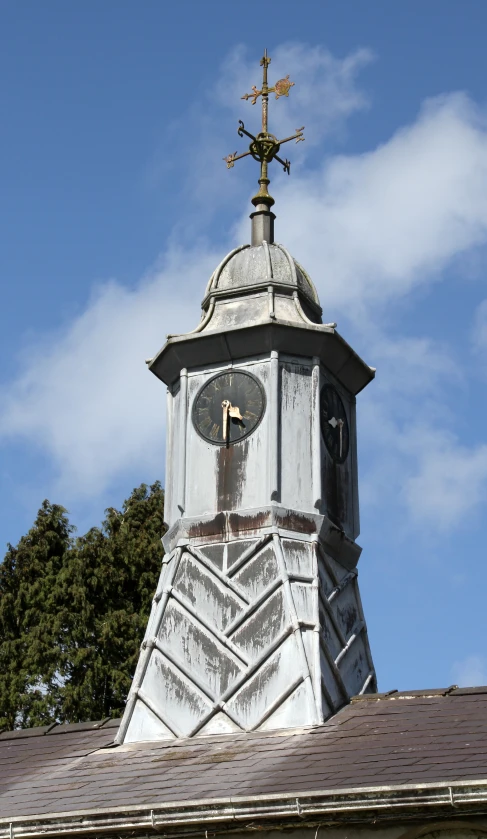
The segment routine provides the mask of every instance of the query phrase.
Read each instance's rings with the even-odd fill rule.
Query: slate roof
[[[334,795],[353,790],[356,802],[361,791],[403,789],[410,795],[411,786],[425,790],[444,785],[445,803],[452,803],[453,787],[459,804],[462,784],[471,801],[482,801],[483,812],[487,812],[487,687],[367,695],[356,698],[324,725],[305,729],[200,737],[180,741],[141,743],[112,747],[118,720],[2,733],[0,737],[0,835],[8,836],[7,823],[16,825],[16,835],[34,835],[24,826],[34,819],[86,814],[145,812],[145,819],[154,808],[168,813],[184,803],[199,802],[200,811],[207,804],[248,801],[254,796],[292,800],[293,808],[310,801],[313,795]]]

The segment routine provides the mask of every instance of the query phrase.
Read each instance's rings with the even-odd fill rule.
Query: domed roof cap
[[[316,315],[321,316],[321,309],[317,292],[308,274],[283,245],[275,243],[269,244],[264,240],[259,246],[246,245],[236,248],[227,255],[212,275],[208,284],[202,306],[206,311],[212,298],[242,295],[265,289],[270,285],[282,293],[289,294],[296,292],[304,298]]]

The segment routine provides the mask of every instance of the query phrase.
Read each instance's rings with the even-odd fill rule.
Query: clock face
[[[320,410],[321,428],[324,440],[328,451],[335,462],[341,464],[346,460],[349,450],[349,429],[347,417],[344,405],[340,396],[334,386],[330,385],[326,385],[322,388],[320,400]]]
[[[259,381],[250,372],[232,371],[217,374],[204,385],[196,396],[193,407],[193,424],[202,438],[216,445],[228,445],[238,442],[248,436],[257,427],[265,411],[265,393]]]

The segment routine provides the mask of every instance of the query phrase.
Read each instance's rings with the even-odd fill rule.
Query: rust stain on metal
[[[238,444],[228,447],[220,447],[217,454],[217,503],[219,511],[236,509],[240,504],[242,499],[242,493],[245,476],[248,448],[248,441],[244,440]]]
[[[278,525],[284,529],[301,533],[311,534],[316,532],[316,524],[313,519],[292,510],[288,510],[285,515],[279,516]]]
[[[224,512],[219,512],[213,519],[209,520],[192,523],[189,528],[189,538],[221,536],[222,541],[225,537],[226,524]]]
[[[237,536],[242,532],[257,531],[263,527],[271,523],[270,513],[266,510],[261,512],[247,515],[243,514],[231,513],[228,518],[229,529],[229,533],[232,537]]]

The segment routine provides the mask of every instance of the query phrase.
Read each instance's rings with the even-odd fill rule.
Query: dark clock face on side
[[[349,450],[349,427],[345,408],[340,396],[334,386],[330,385],[325,385],[322,389],[320,399],[320,413],[322,434],[328,451],[335,462],[341,464],[346,460]]]
[[[240,371],[230,371],[216,375],[205,384],[196,396],[193,407],[193,424],[202,438],[216,445],[228,445],[236,443],[250,435],[260,422],[265,411],[265,395],[262,385],[252,374]]]

